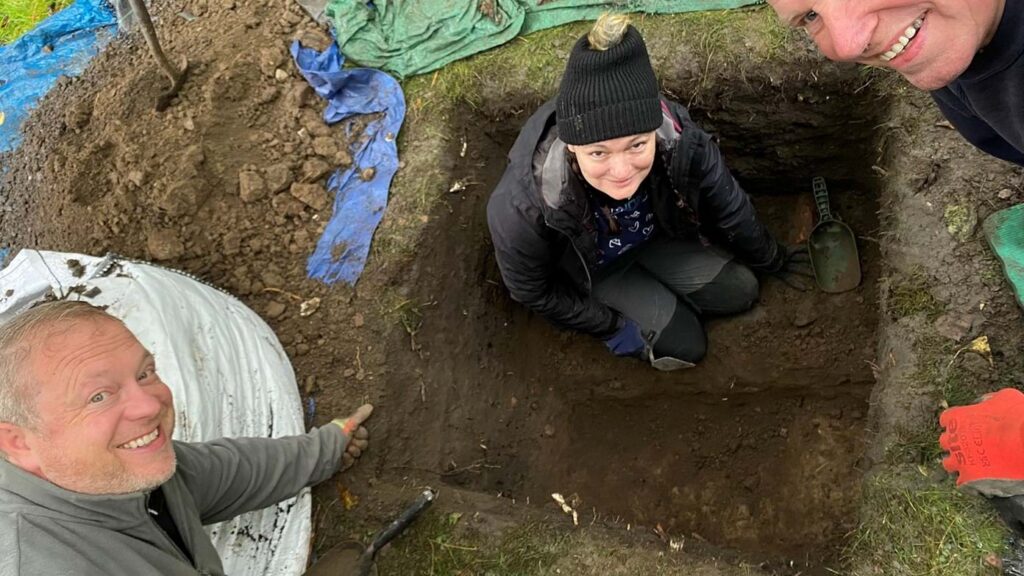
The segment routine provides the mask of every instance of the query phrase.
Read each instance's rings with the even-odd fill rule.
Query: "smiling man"
[[[302,489],[332,476],[343,463],[351,463],[367,446],[367,432],[361,425],[373,410],[366,404],[353,415],[301,436],[275,439],[221,439],[200,444],[172,441],[175,420],[172,393],[157,374],[155,359],[119,320],[88,304],[77,302],[52,302],[30,309],[0,327],[0,505],[0,574],[128,574],[224,574],[220,559],[203,527],[296,496]]]
[[[1003,0],[768,0],[782,19],[792,26],[805,29],[825,56],[833,60],[856,62],[895,70],[920,89],[931,91],[942,112],[966,139],[991,155],[1024,166],[1024,3]]]

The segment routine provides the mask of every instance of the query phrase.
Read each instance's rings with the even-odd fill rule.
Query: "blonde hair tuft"
[[[587,39],[591,49],[598,51],[605,51],[619,44],[623,37],[630,23],[629,17],[625,14],[607,13],[603,13],[598,19],[588,34]]]

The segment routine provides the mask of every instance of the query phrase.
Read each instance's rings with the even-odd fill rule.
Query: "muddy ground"
[[[549,494],[559,492],[571,499],[585,525],[612,527],[615,550],[655,550],[677,537],[690,541],[686,555],[653,560],[657,566],[687,566],[682,573],[732,574],[738,565],[747,572],[822,574],[841,565],[844,539],[866,515],[860,487],[873,476],[923,462],[921,452],[893,450],[912,432],[928,427],[952,383],[964,394],[1021,384],[1019,312],[984,244],[971,229],[958,240],[947,230],[948,206],[966,207],[968,224],[1022,199],[1022,173],[969,149],[940,119],[926,97],[864,72],[823,62],[795,38],[766,62],[764,55],[712,70],[677,55],[698,47],[652,33],[647,40],[667,94],[689,104],[697,122],[719,137],[723,153],[771,230],[786,242],[803,242],[815,221],[809,178],[827,177],[836,213],[857,232],[864,280],[856,290],[838,295],[796,292],[771,277],[763,280],[761,303],[749,314],[709,321],[710,356],[696,369],[666,375],[608,355],[598,341],[554,329],[509,300],[497,273],[482,212],[504,165],[504,156],[530,111],[552,93],[554,84],[521,82],[504,71],[477,77],[485,100],[453,110],[423,112],[414,98],[400,144],[403,163],[367,269],[356,288],[308,281],[304,264],[332,212],[323,185],[333,166],[346,166],[360,126],[323,126],[322,105],[305,85],[286,52],[291,38],[322,47],[328,37],[291,2],[178,0],[155,7],[166,52],[187,55],[195,67],[177,102],[163,114],[151,106],[164,85],[139,37],[120,38],[79,79],[61,81],[31,117],[20,151],[3,159],[1,227],[8,245],[97,254],[112,251],[185,270],[237,295],[272,324],[292,358],[304,398],[315,397],[318,424],[372,400],[374,447],[360,467],[317,491],[315,552],[377,526],[418,485],[441,487],[455,510],[486,513],[482,525],[515,526],[538,514],[560,515]],[[991,336],[993,363],[968,353],[947,364],[957,348],[981,333]],[[314,316],[299,317],[299,302],[315,296],[323,300]],[[892,297],[908,286],[923,308]],[[338,500],[343,492],[364,502],[347,511]],[[569,32],[555,42],[557,52],[575,36]],[[764,22],[764,10],[739,18]]]

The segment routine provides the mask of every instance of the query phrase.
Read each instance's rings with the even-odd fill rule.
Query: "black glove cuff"
[[[772,255],[766,262],[757,264],[748,264],[752,270],[764,273],[772,273],[780,271],[784,266],[786,262],[788,254],[786,247],[773,239]]]
[[[593,336],[601,340],[606,340],[616,334],[625,324],[625,320],[621,314],[613,310],[613,318],[609,325],[604,329],[593,333]]]

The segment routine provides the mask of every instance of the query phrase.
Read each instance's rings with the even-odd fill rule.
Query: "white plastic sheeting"
[[[22,250],[0,274],[0,323],[43,298],[81,299],[102,307],[123,321],[145,347],[155,355],[158,373],[174,393],[176,412],[175,440],[203,441],[221,437],[277,437],[304,433],[301,404],[292,367],[275,334],[255,313],[233,297],[184,274],[157,266],[110,257],[102,258],[64,253]],[[229,575],[299,575],[305,570],[311,529],[311,503],[308,489],[296,498],[207,528]]]

